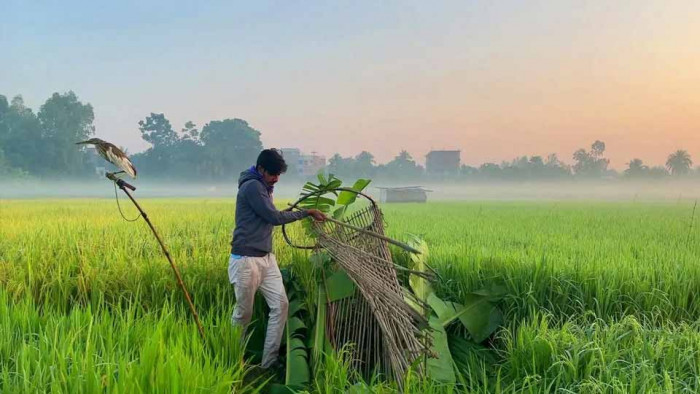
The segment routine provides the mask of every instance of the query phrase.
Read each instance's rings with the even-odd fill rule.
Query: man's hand
[[[310,217],[311,216],[315,221],[319,221],[322,222],[326,220],[326,216],[324,213],[317,209],[308,209],[307,211]]]

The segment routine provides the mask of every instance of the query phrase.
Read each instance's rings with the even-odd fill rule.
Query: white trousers
[[[255,257],[231,255],[228,268],[229,280],[234,285],[236,300],[236,305],[232,317],[232,323],[246,327],[250,323],[253,310],[255,292],[260,289],[270,309],[269,318],[264,346],[262,362],[261,366],[268,369],[278,358],[280,345],[286,323],[288,310],[288,301],[279,268],[274,255],[271,253],[263,257]]]

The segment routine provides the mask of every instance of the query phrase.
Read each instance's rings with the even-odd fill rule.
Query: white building
[[[291,173],[296,174],[303,177],[316,175],[320,171],[324,169],[326,165],[326,158],[313,152],[310,154],[304,154],[297,148],[282,148],[281,151],[284,158],[288,166],[288,172]]]
[[[313,152],[309,155],[301,155],[299,162],[300,164],[300,175],[305,176],[311,176],[315,175],[320,171],[324,169],[326,165],[326,160],[325,156],[317,155]]]

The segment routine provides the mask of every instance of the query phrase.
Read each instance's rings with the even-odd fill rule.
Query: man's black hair
[[[262,168],[272,175],[279,175],[286,172],[287,168],[287,165],[280,151],[276,149],[272,148],[263,150],[258,156],[256,166]]]

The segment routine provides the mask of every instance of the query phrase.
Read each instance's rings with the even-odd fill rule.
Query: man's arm
[[[267,222],[274,225],[280,225],[285,224],[299,220],[311,215],[317,220],[323,220],[319,217],[324,215],[314,210],[305,210],[293,212],[289,211],[280,211],[276,209],[263,186],[257,182],[249,184],[245,191],[246,200],[257,215]]]

